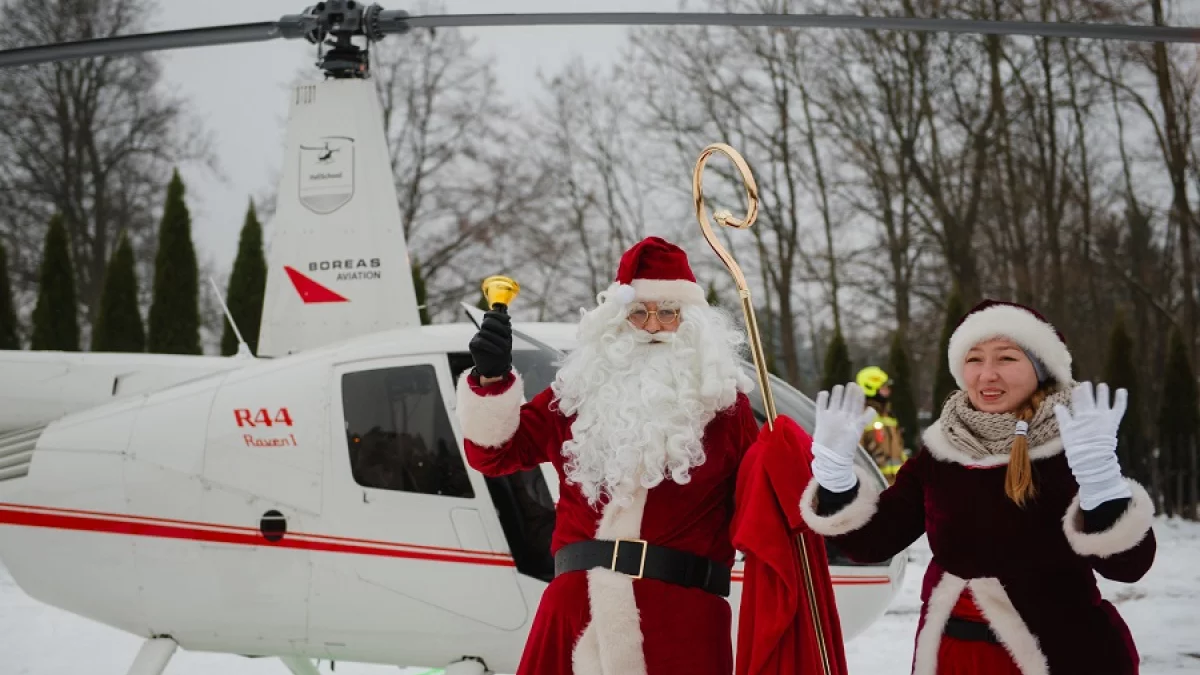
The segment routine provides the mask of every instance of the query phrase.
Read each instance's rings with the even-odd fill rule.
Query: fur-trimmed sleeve
[[[881,492],[877,488],[876,479],[858,466],[853,467],[858,478],[857,492],[847,504],[829,514],[818,502],[819,486],[815,479],[810,482],[802,497],[801,510],[806,523],[817,533],[832,538],[843,552],[855,562],[870,563],[886,560],[907,548],[924,532],[924,492],[921,465],[926,461],[922,453],[901,465],[894,484]]]
[[[1154,512],[1153,502],[1146,490],[1138,483],[1130,479],[1126,479],[1133,494],[1124,509],[1108,527],[1095,532],[1089,531],[1077,494],[1068,507],[1063,519],[1063,531],[1070,546],[1077,554],[1090,558],[1093,569],[1104,577],[1117,581],[1130,582],[1137,581],[1148,571],[1153,562],[1156,552],[1156,542],[1152,527]],[[1109,505],[1103,503],[1097,511]]]
[[[463,373],[457,384],[457,413],[465,440],[465,452],[469,466],[488,476],[501,476],[536,467],[540,463],[550,461],[550,448],[562,443],[555,413],[550,410],[551,390],[545,390],[528,403],[524,403],[523,382],[515,370],[499,382],[481,385],[471,369]]]

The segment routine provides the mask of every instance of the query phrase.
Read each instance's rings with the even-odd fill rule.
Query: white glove
[[[1094,396],[1092,382],[1082,382],[1073,389],[1071,411],[1059,403],[1054,410],[1057,418],[1067,460],[1079,486],[1080,506],[1085,510],[1090,510],[1109,500],[1131,496],[1132,492],[1122,474],[1116,452],[1118,427],[1127,407],[1127,393],[1125,389],[1118,389],[1110,408],[1108,384],[1098,384]]]
[[[853,462],[864,427],[876,418],[876,411],[865,406],[865,396],[858,384],[850,383],[844,387],[840,385],[835,386],[831,392],[821,391],[817,397],[812,449],[814,456],[812,467],[814,477],[821,486],[832,492],[839,493],[848,491],[856,485],[857,479],[853,472]]]

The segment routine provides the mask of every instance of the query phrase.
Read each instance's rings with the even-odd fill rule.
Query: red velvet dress
[[[939,647],[937,669],[937,675],[1021,675],[1020,671],[1005,648],[999,644],[961,639],[943,634]],[[963,590],[951,613],[952,617],[983,624],[987,623],[986,617],[975,603],[970,592]]]
[[[735,559],[730,530],[738,469],[746,449],[756,440],[759,429],[746,396],[740,393],[734,406],[717,414],[704,431],[705,462],[690,472],[691,481],[682,486],[669,480],[642,492],[645,508],[631,519],[611,518],[589,505],[577,486],[565,482],[561,445],[570,437],[572,420],[551,409],[552,393],[549,389],[521,405],[521,385],[511,374],[500,382],[480,387],[477,379],[465,373],[458,385],[458,415],[464,430],[468,464],[488,476],[499,476],[551,462],[561,480],[551,552],[571,543],[599,538],[639,538],[653,544],[693,553],[731,567]],[[731,633],[732,608],[725,597],[648,578],[635,581],[606,569],[566,573],[554,579],[544,592],[518,670],[518,675],[587,675],[617,673],[632,675],[731,675],[734,666]]]
[[[988,672],[1034,675],[1132,675],[1138,673],[1138,655],[1131,634],[1114,607],[1100,596],[1095,574],[1126,583],[1139,580],[1154,560],[1153,506],[1144,488],[1129,480],[1133,497],[1109,529],[1086,533],[1075,482],[1058,439],[1031,450],[1036,497],[1023,508],[1014,504],[1004,492],[1007,456],[976,462],[952,447],[935,423],[926,433],[923,451],[902,466],[895,484],[880,493],[862,475],[853,501],[830,514],[817,505],[818,485],[810,483],[801,505],[806,521],[816,531],[832,538],[850,558],[864,562],[884,560],[901,552],[925,533],[933,554],[923,582],[921,615],[914,649],[913,672],[918,675],[966,672],[960,668],[978,657],[987,663]],[[971,613],[971,608],[958,601],[966,590],[1017,668],[1006,670],[996,651],[982,641],[966,646],[947,641],[942,634],[952,612]]]

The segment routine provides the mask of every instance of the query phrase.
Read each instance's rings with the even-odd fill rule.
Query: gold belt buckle
[[[611,571],[617,572],[616,566],[621,544],[622,542],[641,544],[641,554],[638,572],[636,575],[627,575],[634,579],[642,579],[643,577],[647,551],[647,541],[638,539],[618,539],[614,541],[614,547],[613,554],[610,566]]]

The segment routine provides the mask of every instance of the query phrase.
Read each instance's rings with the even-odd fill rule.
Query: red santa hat
[[[644,239],[631,247],[623,254],[618,267],[615,282],[619,285],[617,297],[623,302],[644,301],[660,302],[667,301],[676,301],[684,304],[707,305],[706,295],[702,287],[698,285],[690,267],[686,253],[679,247],[661,238],[652,236]]]
[[[1008,338],[1019,345],[1033,361],[1040,380],[1046,379],[1043,375],[1048,374],[1061,386],[1069,386],[1072,382],[1072,358],[1063,335],[1041,314],[1021,304],[985,299],[964,315],[949,340],[948,351],[949,366],[959,388],[966,388],[963,373],[966,355],[970,349],[981,342],[1000,337]]]

